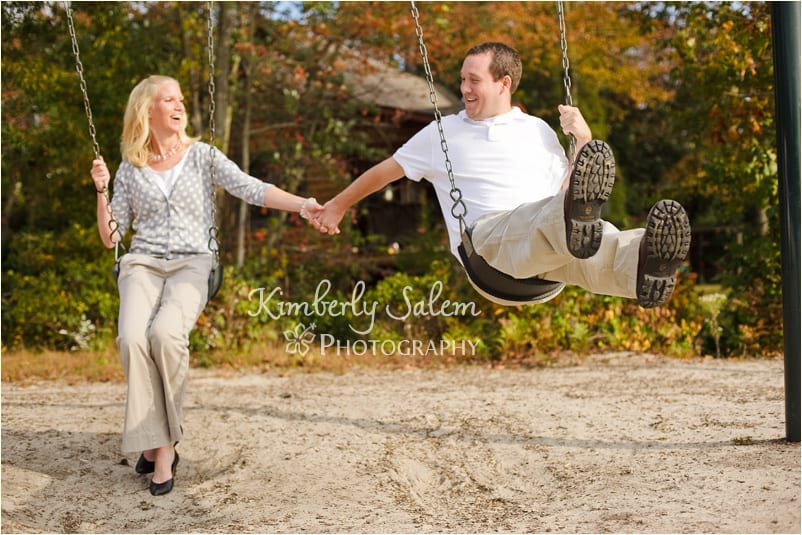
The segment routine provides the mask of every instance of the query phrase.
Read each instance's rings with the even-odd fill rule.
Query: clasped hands
[[[344,215],[345,211],[339,208],[330,201],[321,206],[316,204],[317,206],[307,212],[310,217],[306,217],[314,228],[325,234],[333,235],[341,233],[338,226]]]

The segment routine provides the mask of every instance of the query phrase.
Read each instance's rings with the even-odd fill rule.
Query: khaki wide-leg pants
[[[568,251],[564,215],[565,191],[555,196],[537,202],[524,204],[511,211],[490,213],[478,219],[473,229],[472,240],[475,251],[493,267],[516,278],[526,278],[538,276],[544,279],[579,286],[593,293],[630,298],[636,298],[636,288],[639,247],[645,229],[621,231],[605,220],[603,237],[599,251],[589,259],[577,259]]]
[[[117,339],[121,361],[128,383],[124,428],[122,436],[122,452],[136,452],[156,448],[178,441],[182,438],[181,421],[184,396],[188,377],[189,359],[189,335],[206,303],[211,262],[211,255],[197,255],[168,260],[130,252],[122,257],[118,285],[120,296],[120,307]]]

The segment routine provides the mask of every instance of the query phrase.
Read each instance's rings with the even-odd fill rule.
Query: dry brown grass
[[[25,350],[11,352],[5,351],[2,356],[2,381],[23,383],[41,380],[59,380],[71,383],[83,381],[123,381],[124,377],[116,349],[112,348],[101,351],[80,351],[68,352],[46,351],[37,352]]]
[[[235,353],[225,352],[218,352],[202,357],[195,357],[195,366],[224,370],[245,370],[264,373],[305,373],[318,372],[341,373],[360,368],[380,369],[439,368],[449,367],[459,363],[455,357],[429,357],[396,355],[392,356],[375,355],[370,353],[358,356],[332,353],[322,355],[318,352],[310,351],[304,356],[286,353],[284,345],[266,344],[258,347],[252,347],[248,351]]]
[[[286,374],[320,372],[341,373],[360,368],[380,369],[445,368],[459,363],[457,359],[450,357],[440,357],[432,358],[404,356],[384,356],[368,354],[360,356],[328,354],[320,355],[310,351],[303,357],[286,353],[283,346],[266,345],[253,348],[245,352],[233,352],[219,351],[206,355],[191,355],[191,365],[195,368],[211,368],[223,373],[236,371],[245,372]],[[27,383],[38,381],[61,381],[72,383],[87,381],[94,382],[124,382],[124,377],[116,347],[99,351],[81,351],[67,352],[22,350],[2,353],[2,382]]]

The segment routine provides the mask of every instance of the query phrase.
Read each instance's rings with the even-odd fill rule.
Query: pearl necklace
[[[175,146],[166,153],[162,155],[149,152],[148,161],[153,162],[160,162],[165,160],[171,157],[177,153],[181,148],[182,144],[180,140]]]

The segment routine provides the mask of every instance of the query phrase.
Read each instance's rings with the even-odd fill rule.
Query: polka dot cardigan
[[[115,176],[113,186],[112,211],[123,237],[131,227],[133,231],[130,248],[131,252],[167,259],[183,256],[209,253],[209,229],[212,224],[212,189],[210,167],[210,145],[197,141],[186,150],[182,166],[168,195],[159,184],[160,177],[148,167],[136,167],[126,160],[121,164]],[[231,194],[252,204],[262,206],[266,191],[271,185],[245,173],[219,150],[215,148],[215,178],[217,187],[221,187]]]

